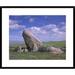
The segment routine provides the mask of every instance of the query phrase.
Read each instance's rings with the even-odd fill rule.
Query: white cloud
[[[54,32],[58,32],[59,31],[58,28],[53,28],[52,31]]]
[[[53,24],[48,24],[50,25],[40,26],[42,27],[38,27],[34,26],[36,27],[31,27],[29,28],[35,36],[36,36],[43,41],[56,41],[65,40],[65,36],[66,34],[65,30],[65,26],[60,27],[62,28],[57,27],[57,25]],[[63,29],[62,31],[60,30]]]
[[[11,20],[9,20],[9,28],[12,29],[24,29],[26,27],[23,25],[19,25],[17,21]]]
[[[59,27],[55,24],[43,25],[45,26],[38,27],[34,26],[27,28],[26,29],[25,25],[19,25],[17,21],[11,20],[9,20],[9,25],[10,29],[21,29],[20,32],[21,33],[17,32],[20,34],[22,34],[22,31],[25,29],[30,30],[34,35],[35,36],[41,40],[42,41],[59,41],[64,40],[66,39],[65,35],[66,37],[66,31],[65,33],[66,27],[65,25],[62,25]],[[22,37],[22,35],[19,36]],[[32,18],[31,17],[31,19],[32,19]],[[30,20],[30,22],[31,22],[31,21]]]
[[[33,34],[46,34],[46,30],[42,29],[42,27],[37,27],[33,26],[35,27],[27,28],[32,31]]]
[[[48,24],[50,25],[46,25],[40,28],[47,30],[45,29],[49,30],[48,29],[56,28],[56,25],[54,24]]]
[[[35,30],[40,31],[40,28],[38,27],[31,27],[31,30]]]
[[[17,21],[13,20],[9,20],[9,25],[12,25],[17,23]]]
[[[59,29],[62,31],[66,31],[66,26],[63,26]]]

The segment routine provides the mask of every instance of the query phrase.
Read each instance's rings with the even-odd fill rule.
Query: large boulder
[[[24,30],[22,34],[23,37],[27,48],[29,52],[30,51],[38,51],[41,46],[43,46],[42,42],[34,36],[31,32],[32,31],[26,30]]]

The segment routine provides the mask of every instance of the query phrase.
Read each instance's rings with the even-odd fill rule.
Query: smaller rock
[[[59,48],[53,47],[48,47],[47,50],[54,54],[60,54],[64,52]]]
[[[17,52],[27,52],[27,49],[25,47],[21,46],[20,45],[17,49]]]
[[[46,48],[47,47],[41,46],[38,51],[43,52],[48,52],[48,49]]]
[[[61,48],[62,51],[66,52],[66,48]]]
[[[28,52],[28,49],[25,49],[25,52]]]

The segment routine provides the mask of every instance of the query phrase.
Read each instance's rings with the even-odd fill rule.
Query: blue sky
[[[32,30],[30,31],[38,38],[42,41],[61,41],[65,40],[66,32],[66,16],[64,15],[33,15],[35,16],[31,15],[19,15],[21,16],[17,15],[10,15],[9,18],[9,40],[12,41],[23,41],[22,35],[22,31],[26,29],[28,30]]]

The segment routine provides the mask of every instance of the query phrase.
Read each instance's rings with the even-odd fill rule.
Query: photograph
[[[66,58],[66,15],[9,15],[9,59],[12,60],[19,60],[17,59],[21,60],[19,59],[28,60],[43,60],[41,59],[46,60],[65,60]]]
[[[73,8],[53,8],[49,7],[43,8],[44,7],[38,8],[39,7],[35,8],[34,7],[30,8],[29,7],[27,8],[25,7],[21,8],[15,7],[17,8],[13,8],[9,7],[11,8],[2,8],[2,67],[21,67],[25,68],[32,67],[50,67],[54,68],[54,67],[58,68],[63,67],[73,67],[74,58],[73,57],[74,53],[73,48],[73,22],[74,18],[73,13]]]

